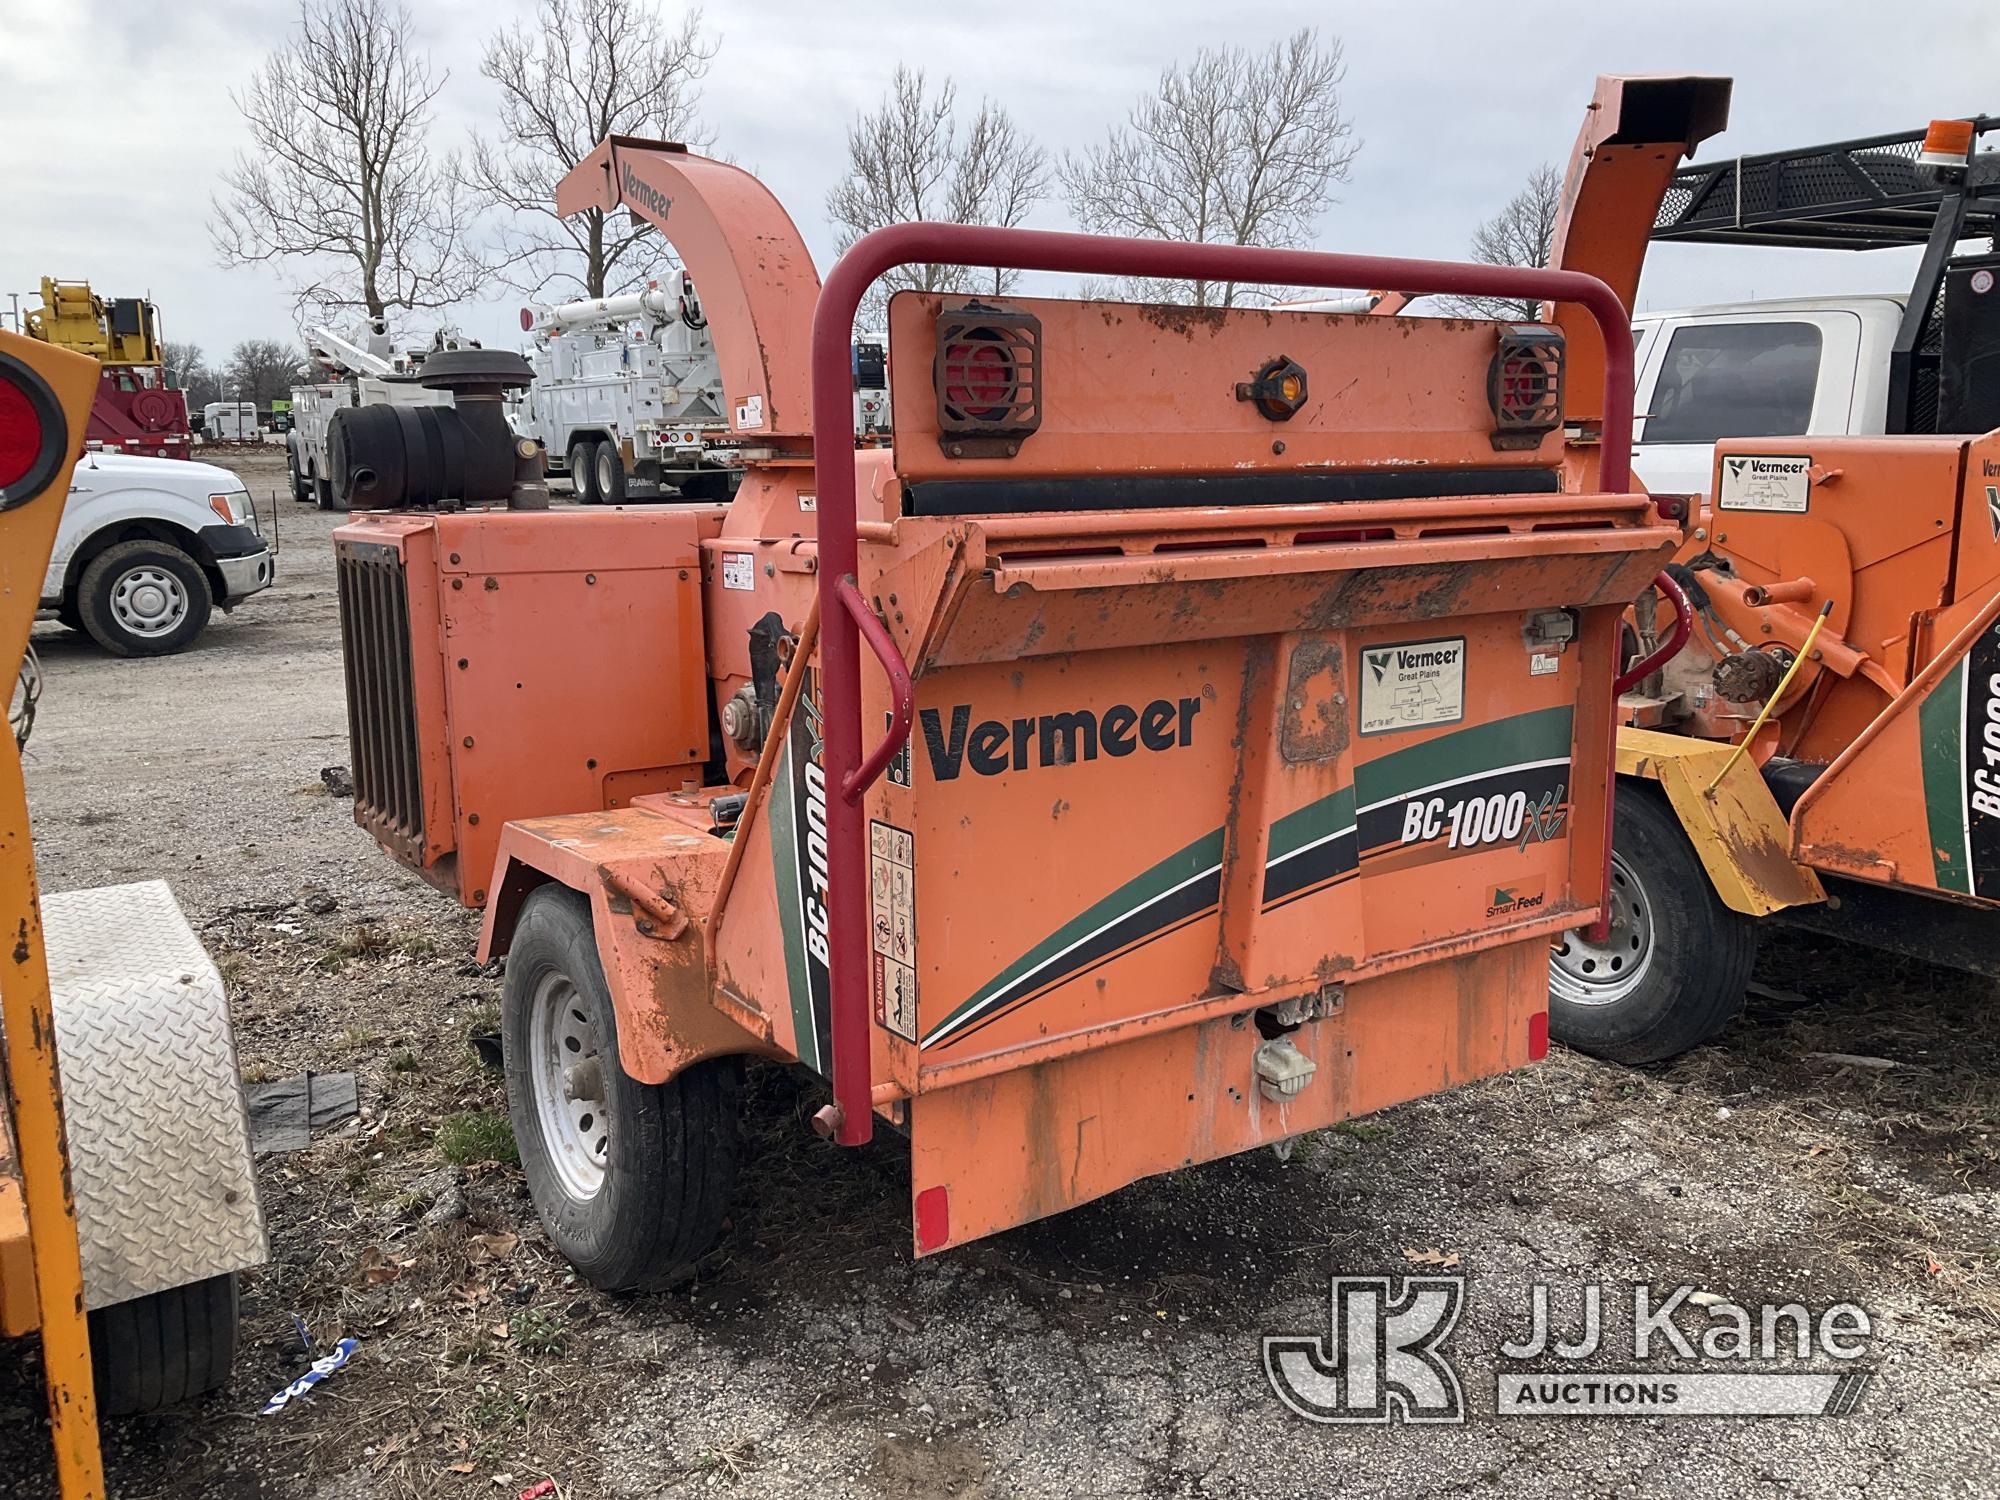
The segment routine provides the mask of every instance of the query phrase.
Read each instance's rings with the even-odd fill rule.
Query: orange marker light
[[[1945,167],[1964,166],[1973,145],[1975,131],[1972,121],[1947,119],[1930,121],[1917,161],[1922,164]]]

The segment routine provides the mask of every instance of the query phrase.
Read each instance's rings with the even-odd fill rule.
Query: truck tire
[[[623,504],[626,500],[627,480],[621,452],[612,440],[602,440],[596,445],[593,474],[593,488],[596,499],[601,503],[611,505]]]
[[[502,1046],[510,1117],[532,1200],[550,1239],[591,1285],[611,1292],[670,1284],[715,1242],[730,1202],[737,1174],[740,1060],[726,1057],[695,1064],[661,1086],[634,1081],[619,1065],[616,1016],[598,955],[588,903],[577,893],[553,884],[539,887],[525,901],[509,950],[502,996]]]
[[[222,1387],[231,1376],[240,1315],[237,1277],[225,1274],[96,1310],[88,1318],[93,1367],[100,1411],[119,1416],[159,1410]]]
[[[596,491],[593,469],[595,446],[589,439],[579,439],[570,448],[568,456],[568,474],[576,503],[585,505],[597,503],[599,497]]]
[[[288,443],[288,475],[291,495],[295,502],[304,503],[314,499],[310,480],[300,467],[298,452],[295,445]]]
[[[339,508],[330,478],[316,474],[311,477],[310,482],[313,488],[313,499],[318,509],[325,511],[332,511]]]
[[[1665,799],[1649,787],[1620,782],[1617,788],[1612,877],[1612,929],[1605,944],[1590,944],[1581,928],[1563,934],[1551,949],[1550,1030],[1554,1038],[1579,1051],[1629,1065],[1665,1061],[1719,1035],[1742,1011],[1758,944],[1755,920],[1726,907],[1717,897],[1697,854]]]
[[[169,543],[142,539],[116,543],[92,559],[84,569],[77,591],[77,611],[88,634],[105,650],[124,657],[169,655],[184,650],[200,635],[210,616],[212,601],[208,580],[192,558]]]

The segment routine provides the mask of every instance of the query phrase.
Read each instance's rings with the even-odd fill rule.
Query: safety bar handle
[[[1614,677],[1609,727],[1602,836],[1602,873],[1606,904],[1585,931],[1589,941],[1600,944],[1608,940],[1610,928],[1609,894],[1613,875],[1612,859],[1615,824],[1617,745],[1619,726],[1618,699],[1623,693],[1670,661],[1685,646],[1693,631],[1693,611],[1689,598],[1677,581],[1664,569],[1657,573],[1651,584],[1667,597],[1675,609],[1675,625],[1667,641],[1655,651]]]
[[[848,804],[857,805],[868,787],[878,780],[897,753],[907,744],[913,717],[914,688],[909,667],[885,625],[870,608],[850,575],[835,580],[835,594],[888,675],[892,698],[892,721],[885,735],[859,766],[841,778],[841,795]]]
[[[1614,699],[1658,670],[1679,653],[1691,636],[1693,627],[1692,606],[1684,590],[1664,569],[1656,575],[1651,585],[1667,597],[1675,610],[1675,623],[1668,640],[1652,653],[1633,665],[1614,679],[1613,692]]]
[[[860,643],[864,632],[897,686],[896,670],[880,644],[888,635],[857,603],[856,469],[851,457],[851,348],[856,312],[869,287],[885,272],[913,262],[1124,277],[1210,280],[1348,289],[1391,287],[1412,295],[1439,294],[1575,303],[1591,313],[1606,346],[1598,488],[1617,494],[1629,490],[1633,389],[1633,342],[1627,311],[1608,283],[1582,272],[1137,239],[918,221],[875,230],[855,242],[832,268],[822,286],[813,317],[811,374],[820,603],[824,775],[843,792],[827,806],[827,900],[834,1104],[827,1112],[830,1131],[842,1145],[862,1145],[872,1137],[871,1009],[865,959],[869,950],[867,829],[858,798],[900,746],[897,726],[865,761],[861,754]]]

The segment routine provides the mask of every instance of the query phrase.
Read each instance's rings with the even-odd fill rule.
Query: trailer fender
[[[87,1307],[100,1308],[258,1265],[266,1259],[266,1237],[227,1001],[221,977],[163,880],[45,895],[42,903]]]
[[[598,952],[618,1020],[620,1063],[627,1075],[645,1083],[662,1084],[694,1063],[716,1056],[750,1053],[781,1057],[767,1021],[749,1005],[736,1002],[712,983],[703,926],[730,846],[689,823],[639,806],[619,810],[510,822],[502,834],[477,954],[484,962],[506,954],[526,896],[550,881],[577,891],[589,902]]]
[[[1813,871],[1792,859],[1787,821],[1767,784],[1748,756],[1738,757],[1708,795],[1708,788],[1729,761],[1734,746],[1628,727],[1619,730],[1617,767],[1620,777],[1653,782],[1661,789],[1697,853],[1719,899],[1730,909],[1758,918],[1791,907],[1824,901],[1825,893]]]

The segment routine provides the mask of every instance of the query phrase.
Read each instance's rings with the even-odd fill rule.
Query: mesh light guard
[[[1500,328],[1498,345],[1488,371],[1488,397],[1495,423],[1490,439],[1496,450],[1536,447],[1544,436],[1562,425],[1564,388],[1565,340],[1559,329],[1544,325],[1510,325]]]
[[[975,302],[942,308],[937,323],[933,371],[936,408],[941,444],[952,457],[1013,456],[1021,440],[1038,430],[1042,417],[1041,323],[1035,315]]]

